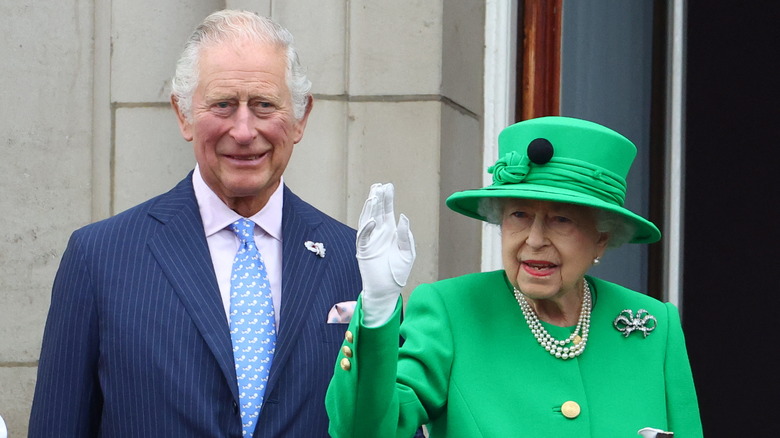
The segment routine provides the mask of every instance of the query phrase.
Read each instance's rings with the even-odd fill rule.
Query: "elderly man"
[[[29,431],[29,437],[296,437],[307,438],[328,436],[324,396],[345,330],[350,304],[360,292],[361,282],[355,258],[355,232],[295,196],[281,180],[295,144],[301,140],[311,108],[310,83],[302,72],[289,32],[270,20],[248,12],[220,11],[206,18],[191,36],[177,65],[171,100],[184,138],[193,144],[197,167],[172,190],[109,219],[86,226],[72,234],[54,283],[51,306],[45,331]]]

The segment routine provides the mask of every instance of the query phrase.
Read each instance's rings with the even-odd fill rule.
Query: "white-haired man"
[[[192,34],[177,65],[171,100],[184,138],[193,144],[197,167],[171,191],[106,220],[76,230],[66,249],[53,287],[52,302],[45,331],[29,432],[29,437],[286,437],[327,437],[327,419],[324,396],[346,328],[346,319],[329,320],[330,311],[349,307],[362,288],[355,257],[355,232],[296,197],[281,180],[295,144],[301,140],[312,105],[309,82],[301,70],[289,32],[269,19],[248,12],[222,11],[210,15]]]

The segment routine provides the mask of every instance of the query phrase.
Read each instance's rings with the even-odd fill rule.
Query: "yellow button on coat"
[[[353,334],[351,331],[347,330],[345,334],[345,337],[346,341],[352,343],[353,341]]]
[[[351,362],[346,358],[342,358],[341,362],[340,360],[340,365],[343,370],[348,371],[351,369]]]
[[[342,347],[342,352],[343,352],[345,356],[349,358],[353,356],[353,353],[351,348],[350,347],[345,345],[345,346]]]
[[[561,405],[561,410],[562,414],[567,418],[572,419],[578,417],[581,411],[579,404],[573,401],[567,401]]]

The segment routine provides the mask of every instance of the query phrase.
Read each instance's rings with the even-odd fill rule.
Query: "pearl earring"
[[[595,266],[600,264],[600,257],[595,257],[593,261],[593,265]]]

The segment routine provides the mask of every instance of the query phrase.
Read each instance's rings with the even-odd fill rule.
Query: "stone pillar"
[[[0,414],[7,424],[10,437],[25,437],[34,386],[41,340],[54,274],[71,231],[89,222],[91,205],[90,175],[91,163],[92,59],[93,10],[91,3],[66,0],[42,5],[20,1],[5,1],[0,4],[0,15],[4,17],[3,36],[0,42],[0,77],[3,83],[0,89],[0,133],[3,155],[0,161],[0,274]]]
[[[415,285],[479,269],[480,224],[450,212],[442,202],[453,191],[479,186],[481,179],[481,135],[484,4],[478,1],[458,2],[428,2],[412,1],[390,2],[313,1],[307,2],[273,2],[273,15],[294,33],[304,63],[314,84],[315,105],[304,140],[298,145],[285,177],[288,184],[304,198],[341,220],[355,227],[370,185],[375,182],[393,182],[396,188],[396,213],[403,212],[410,218],[417,245],[417,260],[405,294],[409,294]]]

